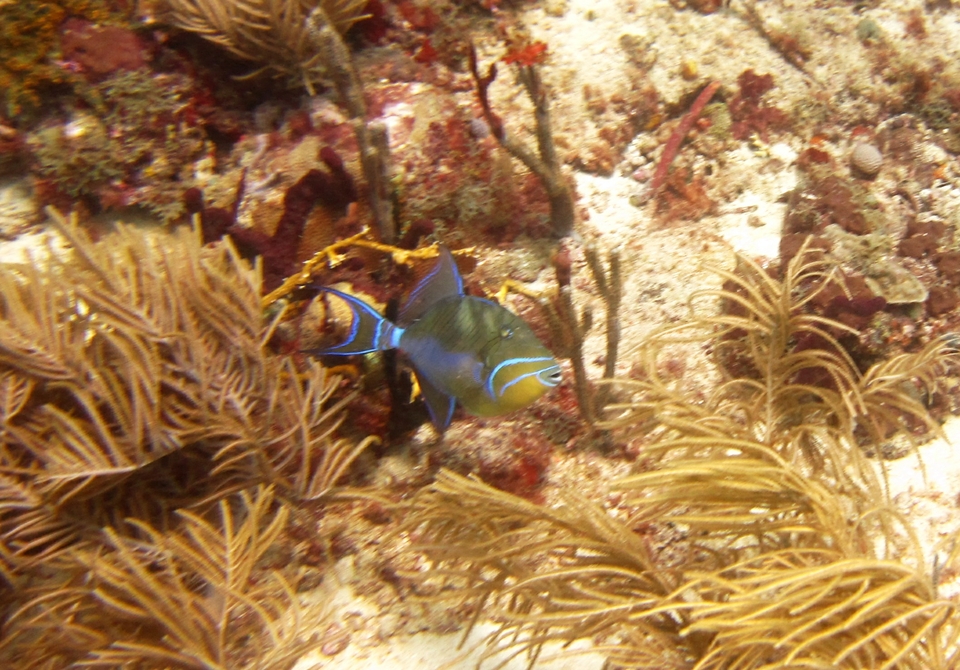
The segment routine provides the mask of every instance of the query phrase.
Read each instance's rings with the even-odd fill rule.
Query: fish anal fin
[[[455,402],[453,397],[437,389],[424,375],[417,373],[417,381],[422,395],[424,399],[433,424],[439,433],[443,433],[451,423]]]

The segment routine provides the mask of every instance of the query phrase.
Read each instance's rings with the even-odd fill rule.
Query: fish
[[[462,277],[448,248],[440,245],[437,263],[415,286],[399,311],[396,322],[392,322],[363,300],[333,288],[321,286],[315,287],[344,301],[352,313],[351,327],[346,339],[339,345],[307,352],[322,356],[360,355],[395,349],[403,354],[412,367],[433,424],[441,434],[450,426],[456,402],[472,415],[484,417],[500,415],[526,407],[562,381],[561,369],[554,356],[520,317],[494,301],[465,294]]]

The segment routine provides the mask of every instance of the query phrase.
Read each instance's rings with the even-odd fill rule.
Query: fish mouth
[[[552,388],[558,386],[562,380],[562,374],[560,366],[558,364],[554,364],[538,372],[537,375],[538,380],[545,386]]]
[[[502,398],[509,388],[526,379],[534,376],[542,385],[552,388],[560,383],[560,367],[551,357],[536,357],[534,358],[521,358],[511,359],[498,364],[488,377],[486,388],[487,392],[491,398]],[[513,365],[529,363],[546,362],[548,361],[552,363],[541,369],[522,374],[508,381],[500,388],[499,392],[495,392],[495,381],[498,374],[508,369]]]

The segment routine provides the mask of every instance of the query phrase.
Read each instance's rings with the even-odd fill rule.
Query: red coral
[[[773,106],[761,103],[761,98],[776,85],[771,74],[758,75],[751,69],[747,69],[737,78],[741,93],[728,104],[733,123],[730,131],[736,139],[742,140],[755,133],[766,139],[768,130],[782,128],[787,125],[788,117],[783,111]]]
[[[934,262],[938,270],[947,280],[951,285],[956,286],[960,285],[960,252],[954,251],[947,251],[936,254],[934,258]]]
[[[945,225],[939,221],[932,221],[922,222],[912,221],[908,225],[905,237],[900,243],[898,250],[901,255],[916,258],[920,258],[935,251],[938,247],[941,239],[946,231]]]
[[[688,168],[677,168],[664,182],[661,189],[657,194],[657,212],[663,215],[664,219],[668,221],[679,220],[696,220],[714,211],[716,204],[708,195],[702,177],[695,175]]]
[[[425,39],[413,57],[416,62],[427,64],[435,62],[438,56],[438,53],[431,43],[430,39]]]
[[[751,69],[747,69],[738,76],[738,84],[740,88],[740,98],[755,105],[759,104],[761,97],[775,86],[774,80],[771,74],[758,75]]]
[[[426,32],[431,32],[437,28],[440,24],[440,17],[428,6],[420,7],[410,0],[402,0],[397,4],[397,8],[402,16],[410,25],[415,30]]]
[[[818,148],[811,146],[804,150],[797,158],[797,165],[802,169],[808,168],[814,164],[827,164],[831,162],[830,154]]]
[[[715,81],[708,84],[698,95],[687,114],[682,119],[667,141],[662,155],[651,182],[651,189],[657,191],[665,182],[668,170],[678,151],[681,144],[690,130],[701,114],[703,109],[720,87],[720,82]]]
[[[521,66],[531,66],[544,62],[547,50],[547,44],[541,41],[538,41],[512,48],[503,56],[502,60],[506,63],[511,64],[515,63]]]
[[[859,235],[869,232],[869,222],[854,198],[854,194],[848,182],[833,173],[819,178],[814,176],[806,187],[792,199],[785,220],[784,233],[820,233],[828,224],[835,223],[848,232]]]

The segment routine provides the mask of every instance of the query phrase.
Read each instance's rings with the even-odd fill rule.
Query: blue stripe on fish
[[[525,322],[498,303],[464,294],[462,277],[448,248],[441,246],[438,261],[427,275],[418,282],[400,310],[396,323],[387,320],[372,307],[356,297],[334,289],[316,287],[343,300],[351,311],[353,317],[346,341],[333,347],[309,352],[319,355],[350,355],[397,349],[412,365],[433,424],[441,434],[451,422],[456,401],[476,416],[496,416],[524,407],[560,383],[560,369],[554,358]]]
[[[319,287],[321,291],[335,295],[345,301],[353,316],[350,331],[345,341],[338,345],[315,352],[325,355],[362,355],[397,347],[404,330],[387,320],[372,307],[360,299],[338,290],[326,287]]]
[[[503,396],[507,389],[518,382],[524,379],[535,375],[543,381],[539,376],[544,372],[551,369],[559,369],[553,357],[528,357],[526,358],[511,358],[500,363],[489,373],[486,388],[487,392],[491,398],[495,399]],[[510,366],[529,363],[536,363],[538,362],[550,362],[550,365],[545,368],[520,375],[508,382],[501,388],[499,393],[495,393],[494,388],[496,376],[502,370],[508,369]]]

